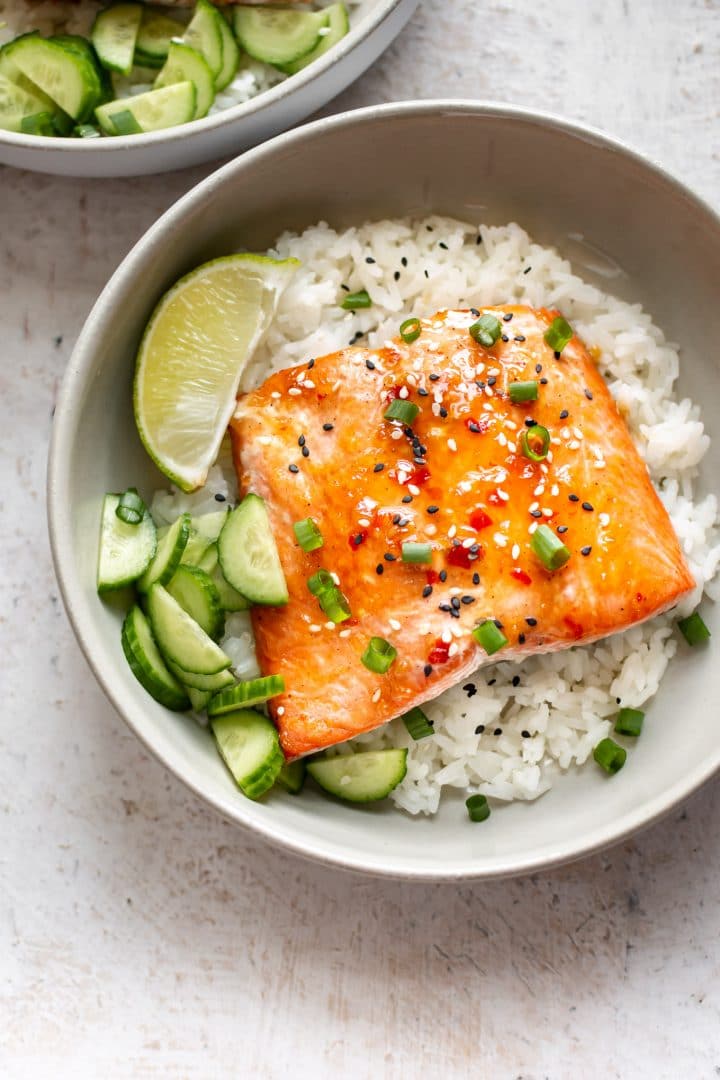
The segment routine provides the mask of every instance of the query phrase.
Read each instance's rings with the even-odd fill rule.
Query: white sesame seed
[[[555,497],[559,495],[560,490],[558,485],[557,484],[553,484],[551,488],[551,495]]]
[[[452,642],[449,647],[448,652],[448,657],[452,657],[457,654],[459,650],[458,646],[456,642]]]
[[[447,445],[450,450],[454,452],[457,451],[457,444],[454,438],[449,438],[447,441]]]
[[[569,439],[571,433],[569,427],[565,426],[560,430],[560,437],[564,439]]]
[[[510,452],[512,453],[516,453],[517,451],[517,446],[515,442],[509,441],[508,441],[507,445]]]
[[[408,398],[409,394],[407,387],[403,386],[399,392],[399,398],[404,400]]]
[[[362,527],[368,527],[370,524],[370,520],[366,518],[362,518],[358,519],[358,525]]]
[[[416,485],[412,484],[408,484],[408,492],[414,496],[418,496],[420,493],[420,489]]]
[[[336,392],[341,388],[342,384],[342,380],[338,379],[333,385],[332,390],[334,392]]]
[[[608,525],[610,521],[610,515],[606,513],[600,513],[598,517],[598,522],[599,520],[600,525],[604,527]]]
[[[449,630],[445,630],[442,634],[441,639],[443,643],[448,644],[452,641],[452,635]]]
[[[506,446],[508,441],[507,438],[503,432],[499,432],[495,440],[502,446]]]
[[[580,446],[580,442],[575,439],[570,441],[567,445],[569,449],[573,450],[577,450]]]
[[[378,687],[373,694],[372,697],[372,701],[373,703],[377,703],[380,699],[381,695],[381,691]]]
[[[462,544],[463,549],[469,549],[474,545],[475,541],[473,537],[463,539]]]
[[[417,386],[417,377],[413,373],[409,373],[406,377],[408,384],[414,387]]]
[[[457,528],[454,523],[448,530],[447,536],[450,540],[455,536],[457,532]]]
[[[535,523],[535,521],[529,526],[528,531],[529,534],[533,534],[536,530],[538,526],[536,521]]]
[[[494,410],[494,406],[488,403],[484,403],[482,407],[484,412],[493,412]]]
[[[398,483],[403,484],[408,480],[409,475],[404,469],[399,469],[397,475]]]
[[[325,625],[325,629],[330,630],[334,630],[336,626],[336,624],[330,620],[323,625]]]
[[[539,509],[539,503],[536,501],[530,505],[528,509],[530,513],[532,513],[538,509]]]
[[[396,429],[391,432],[391,438],[395,440],[401,439],[402,437],[402,431],[398,429]]]
[[[402,625],[397,619],[391,618],[389,620],[389,624],[392,629],[398,631],[402,629]]]
[[[317,633],[321,632],[322,628],[320,625],[316,624],[311,624],[309,627],[309,631],[312,633]]]
[[[497,491],[498,496],[501,500],[506,502],[510,500],[510,495],[502,489],[498,488]]]
[[[273,391],[272,393],[271,391],[271,397],[274,399],[280,399],[281,397],[281,393],[277,391]]]
[[[582,441],[584,437],[582,431],[577,427],[573,427],[573,433],[575,438]]]
[[[345,628],[339,632],[339,637],[342,638],[346,638],[350,636],[351,634],[351,629],[349,628]]]
[[[283,706],[279,706],[276,711],[278,716],[280,716],[284,715],[285,711],[285,707]]]
[[[492,387],[486,385],[484,389],[484,392],[486,396],[491,397],[493,396],[493,391]]]
[[[501,533],[495,533],[493,537],[495,543],[500,547],[504,547],[507,545],[508,541],[507,537]]]
[[[517,560],[520,554],[520,548],[519,544],[515,543],[512,548],[511,553],[513,560]]]
[[[561,445],[561,439],[557,437],[553,436],[552,438],[551,436],[551,443],[554,445]],[[548,460],[550,455],[548,453]]]
[[[540,496],[544,493],[545,487],[543,483],[539,483],[533,492],[533,496]]]
[[[288,390],[288,394],[291,396],[299,396],[302,392],[300,388],[296,387],[290,387]]]
[[[594,462],[594,467],[598,469],[602,469],[606,467],[606,462],[603,460],[598,460]]]
[[[437,527],[433,524],[427,524],[425,527],[425,531],[426,535],[433,536],[437,533]]]
[[[339,586],[340,582],[339,576],[338,576],[336,572],[331,572],[331,574],[330,575],[336,586]]]
[[[543,507],[542,512],[545,517],[551,518],[553,515],[553,510],[549,508],[544,508]]]
[[[315,384],[311,380],[305,379],[304,383],[304,387],[307,389],[313,389],[315,388]]]

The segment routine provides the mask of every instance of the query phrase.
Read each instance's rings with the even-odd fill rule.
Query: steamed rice
[[[599,740],[608,735],[619,705],[641,708],[656,692],[677,644],[672,628],[677,616],[695,609],[704,590],[717,599],[717,587],[709,586],[720,561],[716,496],[694,497],[698,465],[710,444],[695,404],[672,393],[680,369],[677,349],[639,306],[623,302],[580,279],[554,249],[537,246],[520,226],[480,227],[436,216],[425,219],[375,222],[338,233],[323,222],[298,234],[284,233],[270,254],[299,259],[302,264],[280,302],[276,318],[243,377],[243,391],[260,384],[270,372],[340,348],[359,339],[376,348],[395,335],[400,322],[411,315],[424,316],[443,308],[519,303],[560,308],[589,347],[598,350],[598,363],[672,520],[698,587],[674,611],[595,644],[513,662],[492,663],[424,707],[434,725],[434,736],[414,743],[399,719],[332,751],[351,754],[357,747],[408,746],[408,775],[390,796],[397,806],[411,813],[435,813],[444,788],[478,791],[497,800],[534,799],[550,788],[558,773],[585,762]],[[203,490],[193,495],[157,493],[151,508],[158,522],[169,522],[185,509],[197,513],[217,508],[216,493],[235,498],[236,486],[230,462],[215,465]],[[241,678],[257,674],[249,616],[242,614],[229,619],[224,646]],[[373,308],[350,314],[337,305],[342,285],[371,292]]]

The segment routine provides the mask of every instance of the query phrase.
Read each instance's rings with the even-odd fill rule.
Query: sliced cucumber
[[[184,688],[168,669],[163,660],[152,635],[149,622],[139,606],[135,604],[126,617],[122,627],[121,642],[124,654],[133,673],[144,688],[155,700],[175,711],[184,711],[190,707],[190,701]]]
[[[56,131],[53,124],[52,115],[47,112],[40,112],[28,116],[24,116],[21,122],[21,131],[26,134],[39,135],[45,137],[53,137],[57,135]]]
[[[230,613],[247,610],[250,605],[248,600],[227,582],[219,565],[217,544],[211,544],[203,556],[198,565],[209,574],[218,592],[223,610]]]
[[[233,33],[226,19],[220,14],[219,20],[223,49],[223,65],[215,80],[215,88],[218,93],[226,88],[236,76],[240,60],[240,51]]]
[[[281,65],[282,70],[288,74],[294,74],[301,70],[318,59],[346,35],[350,29],[348,11],[343,3],[335,3],[325,9],[326,24],[324,28],[318,45],[308,53],[299,59],[289,63]]]
[[[210,577],[202,570],[196,567],[181,564],[167,585],[167,590],[187,613],[195,620],[210,637],[217,639],[223,633],[225,620],[218,593]]]
[[[106,494],[102,506],[97,577],[97,588],[100,593],[119,588],[137,580],[146,570],[155,556],[157,545],[155,524],[147,510],[138,525],[129,525],[116,516],[116,512],[120,499],[119,494]]]
[[[209,548],[213,546],[227,518],[229,509],[196,516],[191,518],[191,531],[187,546],[182,559],[182,563],[199,566]],[[201,569],[207,569],[203,565]]]
[[[208,702],[212,696],[212,692],[199,690],[189,686],[186,687],[187,692],[193,712],[200,714],[204,712]]]
[[[229,658],[195,620],[190,617],[162,585],[154,584],[148,594],[148,613],[154,635],[164,656],[186,672],[208,675],[215,674],[229,667],[231,662]]]
[[[276,729],[269,719],[253,710],[243,709],[212,720],[212,728],[220,754],[238,786],[248,798],[257,799],[273,786],[282,768],[284,760]]]
[[[143,6],[138,3],[116,3],[97,14],[91,33],[91,40],[100,61],[106,69],[128,75],[132,69],[136,44],[143,15]]]
[[[218,553],[221,570],[228,583],[252,603],[278,606],[286,604],[289,598],[285,578],[264,500],[256,495],[248,493],[237,508],[230,513],[218,539]]]
[[[101,99],[99,91],[100,79],[92,63],[78,51],[73,50],[55,40],[47,40],[34,35],[27,35],[13,42],[12,61],[25,77],[29,79],[54,101],[57,106],[78,122],[83,122],[90,116]]]
[[[188,541],[190,530],[190,514],[183,514],[173,523],[159,541],[154,558],[138,582],[138,586],[141,591],[147,592],[153,584],[164,585],[171,579],[180,563],[184,551]]]
[[[19,37],[8,43],[0,49],[0,75],[23,91],[33,100],[34,104],[27,115],[39,114],[43,112],[49,113],[53,118],[54,135],[68,135],[73,125],[73,121],[57,104],[34,83],[26,77],[12,59],[13,51],[21,40],[26,37],[38,37],[37,33]],[[9,111],[2,111],[6,119],[12,117],[14,110],[12,106],[12,91],[5,87],[4,96],[10,105]],[[0,121],[0,127],[4,126]],[[10,127],[5,129],[14,130]]]
[[[58,34],[49,39],[88,63],[90,69],[93,73],[98,105],[113,98],[113,89],[109,75],[101,65],[91,44],[83,36],[72,34]]]
[[[215,95],[213,75],[204,57],[195,49],[181,41],[171,41],[166,62],[155,80],[155,88],[161,88],[188,81],[195,87],[196,97],[194,114],[192,118],[197,119],[206,115],[214,100]]]
[[[205,537],[210,541],[215,541],[217,540],[230,512],[228,507],[221,510],[206,513],[201,515],[193,516],[191,520],[192,527],[201,535]]]
[[[317,758],[307,763],[307,771],[324,790],[337,797],[349,802],[362,803],[383,799],[402,781],[406,774],[407,750],[403,748],[363,752],[326,758]]]
[[[183,554],[181,562],[188,565],[197,566],[199,565],[208,548],[212,546],[212,542],[195,530],[191,528],[187,546]]]
[[[129,134],[154,131],[181,125],[194,119],[196,95],[194,84],[187,81],[174,83],[165,87],[108,103],[95,110],[95,115],[102,130],[108,135]]]
[[[28,134],[48,134],[45,130],[31,130],[32,126],[27,122],[34,118],[47,117],[51,127],[50,134],[56,133],[53,127],[51,114],[45,109],[42,99],[30,90],[23,88],[0,73],[0,129],[15,132],[24,132]]]
[[[194,14],[183,35],[183,41],[199,52],[205,59],[212,73],[215,83],[223,68],[223,38],[221,28],[219,24],[222,18],[216,8],[207,0],[197,0]]]
[[[263,703],[284,691],[285,685],[283,677],[278,675],[271,675],[242,682],[222,690],[213,696],[207,707],[208,715],[212,717],[223,715],[241,708],[249,708]]]
[[[223,688],[234,684],[235,678],[229,669],[225,669],[213,675],[203,675],[185,671],[176,665],[172,661],[168,661],[168,667],[184,686],[213,695]]]
[[[143,11],[142,19],[136,42],[135,63],[142,66],[161,67],[167,57],[170,44],[174,38],[182,38],[185,28],[182,24],[162,13],[154,11],[146,7]]]
[[[286,762],[281,769],[276,781],[276,785],[281,787],[291,794],[299,794],[304,784],[306,776],[306,766],[303,760],[299,759],[292,762]]]
[[[325,12],[304,12],[293,10],[279,10],[267,7],[254,7],[234,6],[233,28],[240,44],[250,56],[258,60],[275,65],[284,65],[298,60],[320,44],[322,30],[326,24]]]

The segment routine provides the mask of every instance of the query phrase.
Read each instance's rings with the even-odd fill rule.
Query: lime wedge
[[[244,369],[273,318],[279,298],[299,264],[295,259],[278,260],[254,254],[237,254],[203,264],[178,281],[161,299],[150,319],[137,355],[134,389],[134,411],[138,432],[149,454],[161,470],[181,489],[189,492],[203,485],[217,453],[234,409],[239,382]]]

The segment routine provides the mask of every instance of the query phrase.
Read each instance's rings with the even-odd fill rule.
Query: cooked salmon
[[[288,759],[327,747],[372,729],[441,693],[481,665],[588,643],[638,623],[674,605],[694,584],[670,521],[606,385],[582,342],[575,335],[558,355],[544,338],[558,312],[509,305],[482,311],[499,319],[503,335],[492,345],[479,344],[468,331],[478,313],[445,310],[421,322],[421,335],[409,345],[399,338],[378,349],[352,347],[272,375],[260,388],[240,398],[231,429],[240,490],[258,492],[266,501],[289,589],[289,603],[283,608],[254,608],[252,615],[261,672],[283,674],[287,690],[270,705]],[[334,575],[349,603],[352,617],[339,625],[328,621],[306,582],[321,567]],[[569,549],[569,559],[560,569],[549,571],[533,547],[533,533],[543,524]],[[373,635],[391,643],[398,655],[386,674],[375,674],[360,659]],[[325,544],[306,554],[295,538],[292,524],[310,516],[317,522]],[[495,622],[507,644],[491,657],[471,632],[486,621]],[[404,563],[402,544],[413,541],[432,546],[431,565]],[[390,402],[398,399],[420,407],[409,423],[384,418]],[[515,382],[537,383],[537,400],[513,404]],[[544,455],[542,426],[551,440]]]

